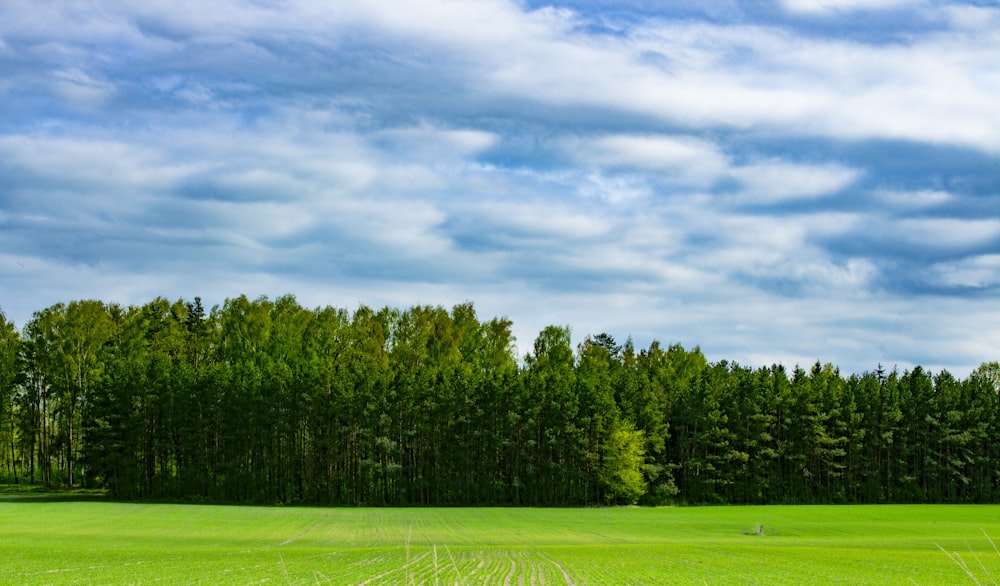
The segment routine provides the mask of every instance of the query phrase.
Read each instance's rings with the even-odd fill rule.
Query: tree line
[[[537,337],[530,352],[519,360],[508,318],[479,319],[473,305],[373,309],[303,308],[293,296],[251,300],[241,295],[207,312],[200,301],[156,299],[144,305],[124,307],[92,300],[60,303],[35,313],[19,332],[0,312],[0,479],[6,482],[105,488],[114,498],[351,505],[557,505],[701,503],[781,503],[1000,502],[1000,366],[987,362],[962,381],[945,372],[883,370],[845,376],[832,366],[750,368],[726,361],[709,363],[699,350],[654,342],[640,351],[605,334],[592,335],[574,348],[568,327],[548,326]]]

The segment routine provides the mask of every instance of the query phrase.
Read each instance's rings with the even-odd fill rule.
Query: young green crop
[[[202,506],[92,502],[48,502],[0,497],[0,584],[148,583],[193,584],[571,584],[832,583],[871,584],[988,582],[991,576],[1000,576],[1000,558],[986,536],[1000,534],[1000,506],[855,506],[560,509],[489,508],[477,509],[344,509]],[[956,556],[966,562],[968,572],[953,560]]]

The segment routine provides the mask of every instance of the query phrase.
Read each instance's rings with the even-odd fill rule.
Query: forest
[[[199,298],[125,307],[95,300],[61,303],[36,312],[20,331],[0,313],[0,482],[102,488],[113,498],[199,502],[344,505],[472,505],[573,506],[616,504],[939,503],[1000,502],[1000,366],[986,362],[962,381],[946,371],[884,369],[844,376],[834,365],[747,367],[727,361],[709,362],[699,349],[653,342],[643,350],[598,333],[573,346],[569,326],[548,326],[539,333],[529,351],[519,358],[508,318],[479,319],[472,304],[372,309],[304,308],[290,295],[275,299],[235,297],[207,311]]]

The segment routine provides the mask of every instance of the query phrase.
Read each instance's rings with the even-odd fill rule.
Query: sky
[[[983,362],[1000,359],[1000,2],[911,0],[592,1],[316,0],[5,0],[0,3],[0,309],[19,327],[49,305],[85,298],[138,306],[161,296],[218,304],[231,297],[293,294],[304,307],[451,305],[472,300],[481,319],[510,317],[522,358],[545,325],[570,325],[575,343],[602,332],[645,349],[652,341],[701,348],[708,359],[758,366],[832,363],[848,374],[915,365],[964,377]]]

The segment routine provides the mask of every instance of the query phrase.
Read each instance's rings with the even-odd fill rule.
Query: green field
[[[987,536],[1000,536],[1000,506],[814,506],[573,509],[490,508],[486,509],[294,508],[110,503],[98,501],[58,501],[0,494],[0,582],[7,584],[253,584],[755,584],[795,583],[904,584],[991,583],[991,576],[1000,577],[1000,557]]]

